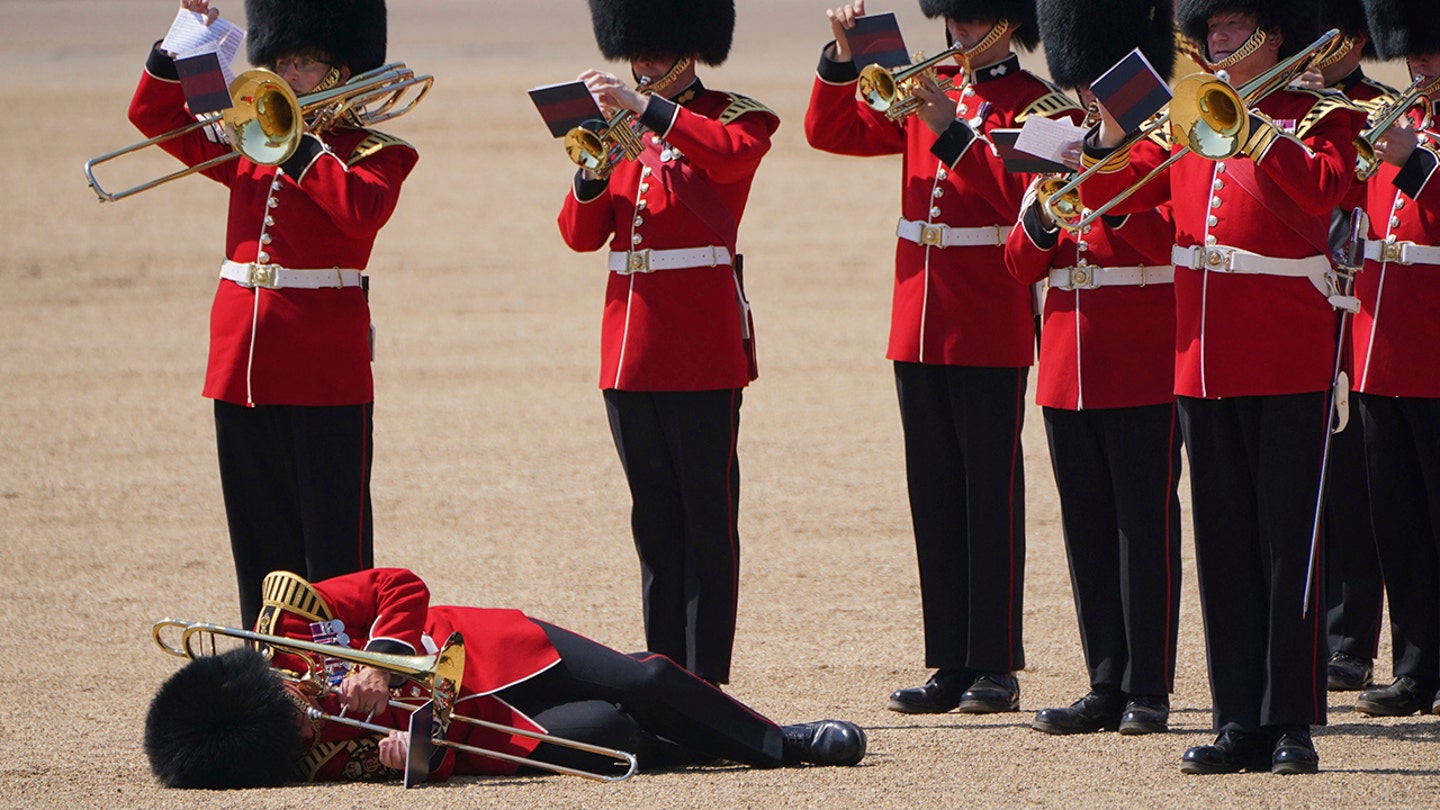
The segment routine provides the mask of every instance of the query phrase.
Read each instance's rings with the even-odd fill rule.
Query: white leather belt
[[[1440,265],[1440,247],[1420,245],[1410,242],[1398,242],[1368,241],[1365,246],[1365,259],[1404,265],[1419,264]]]
[[[1049,284],[1052,289],[1068,290],[1081,289],[1092,289],[1111,286],[1145,286],[1151,284],[1167,284],[1173,282],[1174,268],[1170,266],[1149,267],[1141,266],[1107,267],[1083,265],[1064,268],[1051,268],[1049,275]]]
[[[920,245],[940,248],[978,246],[1003,246],[1010,226],[954,227],[942,224],[933,224],[901,218],[898,222],[896,232],[898,237]]]
[[[609,270],[624,275],[636,273],[646,273],[663,270],[711,267],[731,264],[731,257],[728,248],[721,246],[707,246],[699,248],[675,249],[649,249],[624,252],[613,251],[609,253]]]
[[[1320,255],[1297,259],[1265,256],[1226,246],[1196,246],[1188,247],[1174,246],[1172,250],[1172,261],[1176,266],[1199,270],[1205,269],[1217,272],[1272,275],[1289,277],[1324,278],[1333,270],[1327,257]]]
[[[272,264],[242,263],[226,260],[222,265],[219,277],[247,287],[311,289],[357,287],[362,285],[362,270],[346,268],[294,269]]]

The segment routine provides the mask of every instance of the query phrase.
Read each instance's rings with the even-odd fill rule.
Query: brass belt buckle
[[[1402,263],[1404,242],[1388,242],[1382,244],[1382,250],[1381,257],[1384,262],[1391,262]]]
[[[1087,266],[1076,266],[1069,269],[1069,286],[1071,289],[1090,288],[1094,279],[1093,270]]]
[[[650,249],[645,249],[641,250],[628,252],[627,257],[627,270],[631,273],[647,273],[651,272],[650,261]]]
[[[253,287],[260,287],[270,289],[277,288],[278,275],[275,266],[271,264],[262,264],[252,263],[249,268],[249,285]]]
[[[1204,260],[1207,269],[1217,270],[1222,269],[1227,273],[1234,272],[1233,261],[1233,251],[1212,247],[1205,249]]]
[[[945,225],[933,225],[922,223],[921,225],[920,244],[924,246],[940,247],[944,248],[944,237]]]

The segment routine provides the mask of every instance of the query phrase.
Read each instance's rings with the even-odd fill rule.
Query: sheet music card
[[[878,14],[856,18],[854,27],[845,33],[852,52],[852,60],[858,69],[874,63],[888,69],[910,65],[910,57],[905,45],[894,12]]]
[[[224,18],[217,18],[210,26],[205,24],[205,15],[180,9],[159,48],[173,56],[190,111],[195,115],[227,109],[232,106],[228,87],[235,80],[231,64],[245,41],[246,32]]]
[[[579,81],[572,81],[533,88],[528,93],[553,137],[562,137],[569,131],[587,121],[603,121],[604,117],[597,103],[584,83]]]
[[[1172,97],[1171,91],[1140,50],[1136,48],[1094,81],[1091,87],[1097,98],[1127,133],[1136,131],[1148,119],[1168,103]]]

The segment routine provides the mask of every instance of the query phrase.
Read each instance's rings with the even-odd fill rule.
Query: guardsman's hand
[[[918,81],[914,90],[914,96],[922,102],[915,115],[937,135],[942,134],[956,119],[956,102],[942,91],[928,75],[921,73],[918,77]]]
[[[382,765],[388,768],[403,771],[406,767],[408,757],[409,739],[409,732],[396,730],[390,732],[379,744],[379,757]]]
[[[389,683],[389,674],[383,670],[372,667],[356,665],[341,681],[338,690],[342,704],[347,710],[364,715],[380,713],[386,709],[390,698]]]
[[[600,105],[607,118],[617,109],[627,109],[637,114],[644,113],[649,99],[614,75],[594,70],[586,70],[579,75],[578,80],[584,83]]]
[[[1375,143],[1375,151],[1380,160],[1396,166],[1403,166],[1409,159],[1418,146],[1418,136],[1411,127],[1409,120],[1403,120],[1385,132]]]
[[[845,32],[853,28],[857,18],[864,16],[864,0],[857,0],[857,2],[826,11],[835,41],[835,48],[830,57],[833,61],[842,62],[852,61],[853,56],[848,43],[848,39]]]
[[[1324,89],[1325,85],[1323,73],[1317,68],[1311,67],[1291,81],[1291,86],[1297,88],[1315,91],[1320,91]]]
[[[209,0],[181,0],[180,7],[184,10],[204,15],[205,19],[204,22],[207,26],[213,23],[220,15],[219,9],[210,6]]]

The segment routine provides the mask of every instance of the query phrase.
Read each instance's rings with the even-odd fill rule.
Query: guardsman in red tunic
[[[1370,715],[1398,716],[1440,710],[1440,482],[1440,323],[1435,316],[1440,300],[1435,287],[1440,270],[1440,132],[1429,113],[1440,98],[1440,20],[1432,3],[1366,0],[1371,29],[1382,58],[1406,58],[1412,77],[1425,76],[1427,107],[1414,109],[1378,141],[1375,151],[1382,161],[1369,186],[1366,206],[1372,228],[1364,268],[1356,284],[1362,307],[1355,321],[1354,358],[1356,399],[1365,437],[1372,515],[1390,609],[1394,683],[1360,693],[1355,709]]]
[[[1021,436],[1028,371],[1034,359],[1034,314],[1030,287],[1016,283],[1004,268],[1004,239],[1017,218],[1028,177],[1008,173],[986,137],[992,129],[1017,127],[1030,115],[1080,118],[1080,110],[1057,88],[1022,69],[1011,43],[1030,49],[1036,44],[1034,0],[921,0],[927,17],[944,16],[948,38],[965,49],[963,74],[954,64],[938,68],[954,89],[941,93],[928,82],[914,92],[921,102],[914,114],[894,121],[857,98],[858,65],[853,63],[846,32],[864,12],[863,1],[828,12],[835,41],[823,50],[805,122],[807,140],[816,149],[850,156],[902,155],[902,189],[888,358],[894,362],[905,445],[907,479],[920,575],[927,666],[937,670],[926,684],[893,692],[887,708],[908,713],[1017,711],[1020,687],[1014,673],[1023,667],[1024,475]]]
[[[1363,432],[1356,417],[1332,438],[1324,510],[1326,549],[1327,633],[1331,652],[1327,665],[1327,685],[1331,691],[1356,691],[1372,686],[1373,661],[1378,649],[1382,613],[1383,583],[1370,519],[1368,485],[1365,475]],[[1366,76],[1361,66],[1362,59],[1376,59],[1361,0],[1322,0],[1320,28],[1341,30],[1344,44],[1297,79],[1297,86],[1315,90],[1327,88],[1343,93],[1365,111],[1371,112],[1394,96],[1397,91]],[[1344,202],[1336,209],[1331,232],[1332,248],[1349,237],[1351,212],[1364,206],[1367,183],[1357,182]],[[1354,332],[1346,329],[1345,364],[1350,381],[1354,379],[1353,367],[1349,365],[1349,341]]]
[[[516,610],[430,605],[427,585],[408,570],[382,567],[313,583],[284,571],[265,577],[263,607],[255,632],[402,656],[433,655],[453,631],[463,634],[466,662],[454,711],[464,717],[634,753],[642,768],[696,763],[719,758],[759,767],[802,764],[853,765],[864,756],[865,732],[850,722],[831,720],[781,727],[653,652],[626,655]],[[331,716],[370,717],[371,724],[406,729],[411,712],[390,702],[419,704],[430,698],[420,686],[402,683],[393,694],[391,672],[329,657],[313,666],[294,652],[276,648],[271,667],[330,685],[319,697],[293,683],[283,687],[261,660],[259,676],[246,676],[252,661],[201,657],[172,676],[153,700],[146,722],[146,747],[154,774],[170,787],[251,787],[293,781],[365,781],[395,778],[403,767],[409,736],[398,730],[387,735],[324,719],[301,720],[294,707],[316,706]],[[445,732],[448,740],[513,757],[603,772],[607,758],[452,718]],[[429,778],[436,782],[457,774],[512,774],[522,765],[439,745]]]
[[[1100,219],[1077,232],[1057,227],[1039,200],[1031,196],[1006,244],[1006,264],[1023,285],[1047,280],[1037,388],[1061,507],[1065,544],[1091,691],[1070,706],[1038,711],[1031,727],[1054,735],[1118,729],[1124,735],[1167,731],[1169,694],[1173,690],[1180,593],[1180,440],[1174,401],[1174,270],[1168,259],[1174,236],[1168,206]],[[1039,31],[1053,80],[1064,86],[1080,88],[1081,101],[1093,103],[1088,84],[1137,46],[1165,77],[1174,61],[1175,42],[1170,4],[1161,0],[1038,0]],[[1148,138],[1134,148],[1165,155],[1169,144]]]
[[[304,136],[294,156],[278,166],[258,165],[242,157],[203,172],[230,190],[225,256],[211,312],[210,349],[204,395],[213,399],[221,477],[244,622],[252,623],[259,612],[260,582],[270,570],[290,570],[319,580],[373,565],[370,483],[373,412],[371,329],[364,275],[377,233],[393,213],[402,183],[419,158],[412,147],[390,136],[359,127],[343,126]],[[384,0],[247,0],[248,54],[252,63],[276,70],[298,94],[324,89],[384,63],[386,33]],[[192,123],[172,57],[154,49],[130,106],[130,120],[149,137]],[[164,149],[190,166],[232,151],[198,130],[162,144]],[[207,0],[183,0],[182,7],[215,18]]]
[[[1332,210],[1344,200],[1354,180],[1355,138],[1365,115],[1339,94],[1280,89],[1254,104],[1249,111],[1250,132],[1234,156],[1214,161],[1191,152],[1128,201],[1131,211],[1171,200],[1175,218],[1176,390],[1184,443],[1190,463],[1196,551],[1217,740],[1186,751],[1180,768],[1186,773],[1220,773],[1244,770],[1313,774],[1319,767],[1309,728],[1326,720],[1326,655],[1319,576],[1307,582],[1336,351],[1334,307],[1351,303],[1338,295],[1327,243]],[[1185,0],[1177,4],[1177,25],[1238,88],[1285,57],[1308,47],[1316,33],[1314,4],[1301,0],[1265,4],[1254,0]],[[1106,201],[1154,166],[1141,152],[1095,150],[1086,157],[1107,167],[1081,189],[1086,205]],[[1124,135],[1107,116],[1096,145],[1113,149]]]
[[[557,220],[565,242],[577,252],[609,248],[609,275],[602,325],[600,379],[613,436],[633,497],[631,529],[641,564],[647,646],[715,684],[728,682],[735,629],[740,554],[737,524],[740,482],[737,447],[742,390],[756,375],[751,327],[736,241],[752,181],[780,120],[752,98],[705,88],[695,73],[696,61],[718,66],[731,46],[735,12],[732,0],[662,3],[629,0],[591,0],[597,42],[606,58],[628,60],[643,93],[614,75],[591,70],[580,76],[608,114],[624,108],[639,127],[644,149],[636,159],[623,161],[605,179],[581,170]]]

